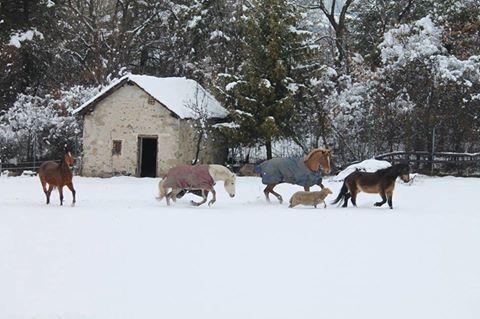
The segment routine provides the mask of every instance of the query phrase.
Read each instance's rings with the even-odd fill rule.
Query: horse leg
[[[271,193],[275,196],[276,196],[280,203],[281,204],[283,203],[283,199],[281,195],[273,190],[273,188],[279,183],[274,183],[276,184],[271,184],[267,185],[267,186],[264,191],[267,201],[270,201],[269,198],[268,194]]]
[[[63,191],[63,186],[65,185],[59,185],[58,188],[59,193],[60,197],[60,205],[63,206],[63,198],[64,200]]]
[[[172,197],[173,191],[170,191],[170,192],[166,194],[166,198],[172,198],[173,201],[173,198]]]
[[[191,203],[191,204],[195,206],[199,206],[206,202],[207,201],[208,191],[206,192],[202,191],[202,194],[203,200],[199,202],[196,202],[192,200]]]
[[[182,190],[180,189],[174,191],[173,187],[170,192],[168,192],[165,196],[166,198],[174,200],[172,201],[175,202],[177,198],[181,198],[183,195],[179,197],[176,196],[180,193],[182,193]],[[185,191],[183,194],[184,194],[187,192]]]
[[[348,200],[350,199],[351,195],[349,192],[345,194],[344,197],[344,204],[341,206],[344,207],[344,208],[348,206]]]
[[[213,188],[210,190],[213,196],[212,200],[210,200],[208,204],[209,206],[216,202],[216,192]],[[207,193],[207,197],[208,195],[208,191],[209,190],[205,190],[203,191]]]
[[[168,194],[169,198],[174,202],[176,203],[176,199],[179,198],[180,198],[187,192],[181,189],[175,190],[172,189]],[[182,193],[184,194],[179,197],[176,197],[180,195],[178,194],[182,194]]]
[[[393,202],[392,200],[393,196],[393,192],[389,192],[388,194],[387,192],[388,204],[391,210],[392,208],[393,210]]]
[[[167,206],[170,206],[170,198],[172,194],[174,191],[174,189],[171,190],[173,191],[171,191],[165,195],[166,203],[167,201]]]
[[[45,191],[46,197],[47,202],[45,203],[50,204],[50,200],[51,192],[53,191],[54,187],[53,185],[49,184],[48,186],[48,190]]]
[[[321,180],[315,185],[318,185],[322,190],[324,187],[324,186],[322,182],[322,180]]]
[[[178,193],[182,192],[182,189],[171,188],[173,189],[168,193],[167,193],[165,197],[167,202],[167,205],[170,206],[170,200],[173,200],[173,202],[176,202],[176,197]]]
[[[42,178],[40,176],[40,180],[42,187],[42,188],[46,197],[46,204],[49,204],[49,198],[47,188],[46,184],[47,185],[46,181]]]
[[[387,202],[387,198],[384,191],[382,190],[380,193],[381,198],[382,196],[382,201],[380,202],[376,202],[373,206],[380,207]]]
[[[76,200],[76,192],[74,188],[73,183],[69,183],[65,185],[70,189],[71,192],[73,197],[72,206],[75,206]]]
[[[264,190],[265,191],[263,191],[267,202],[270,202],[269,194],[270,192],[270,185],[267,185]]]
[[[187,192],[187,190],[185,189],[182,190],[174,197],[178,198],[182,198]]]
[[[356,190],[355,191],[351,191],[351,201],[354,206],[357,207],[356,202],[356,197],[358,193]]]

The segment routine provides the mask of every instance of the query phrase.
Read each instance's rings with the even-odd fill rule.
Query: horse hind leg
[[[350,199],[351,195],[348,191],[344,196],[344,202],[342,206],[342,207],[346,208],[348,205],[348,200]]]
[[[283,199],[281,195],[273,190],[273,188],[278,184],[270,184],[264,189],[264,193],[268,202],[270,202],[269,195],[267,194],[271,193],[275,196],[276,196],[280,203],[281,204],[283,203]]]
[[[356,200],[356,199],[358,192],[356,191],[352,191],[350,195],[351,197],[351,201],[354,206],[357,207]]]
[[[358,192],[359,194],[359,189],[355,181],[348,181],[346,184],[348,191],[347,195],[346,193],[345,196],[345,201],[343,207],[347,207],[348,198],[349,200],[350,198],[353,205],[353,206],[357,207],[356,203],[356,199]]]
[[[40,180],[42,187],[44,193],[46,197],[46,204],[49,204],[49,194],[47,188],[47,184],[44,178],[41,177],[43,176],[40,176]]]
[[[174,188],[165,196],[167,203],[168,207],[170,204],[170,200],[173,200],[173,202],[176,202],[176,198],[177,194],[181,192],[182,190],[183,189],[178,189]]]
[[[50,184],[48,186],[48,190],[45,189],[46,200],[46,204],[50,204],[50,197],[52,192],[54,188],[54,186]]]

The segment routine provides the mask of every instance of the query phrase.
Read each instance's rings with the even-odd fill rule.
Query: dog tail
[[[345,182],[344,182],[341,189],[339,194],[335,200],[331,202],[332,206],[334,204],[336,204],[342,200],[348,192],[348,189]]]

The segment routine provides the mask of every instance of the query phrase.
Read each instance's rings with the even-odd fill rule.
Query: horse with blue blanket
[[[328,174],[331,170],[330,165],[331,149],[314,149],[307,155],[303,157],[281,158],[274,158],[266,161],[260,164],[256,167],[256,171],[261,175],[263,184],[267,185],[264,190],[265,198],[269,201],[269,193],[275,195],[281,204],[283,201],[282,196],[273,190],[275,186],[281,183],[287,183],[299,185],[304,187],[305,191],[309,191],[311,186],[318,185],[323,189],[321,167]]]

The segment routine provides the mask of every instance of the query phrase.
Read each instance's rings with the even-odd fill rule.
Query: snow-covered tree
[[[286,0],[269,0],[265,1],[254,1],[252,6],[245,15],[246,25],[245,43],[246,59],[238,74],[225,76],[227,83],[224,92],[232,110],[231,115],[237,128],[234,136],[238,142],[251,145],[259,143],[265,145],[268,159],[272,157],[272,142],[281,137],[289,137],[294,135],[293,131],[297,113],[297,107],[295,103],[295,96],[305,80],[304,76],[309,73],[308,57],[311,49],[307,40],[309,33],[300,29],[298,21],[299,16],[294,6]]]
[[[98,89],[76,86],[64,91],[60,91],[57,97],[50,95],[43,97],[20,94],[12,107],[0,116],[0,145],[2,160],[15,158],[19,161],[30,161],[60,154],[66,146],[75,149],[80,140],[81,127],[78,119],[71,115],[72,110],[94,95]]]

